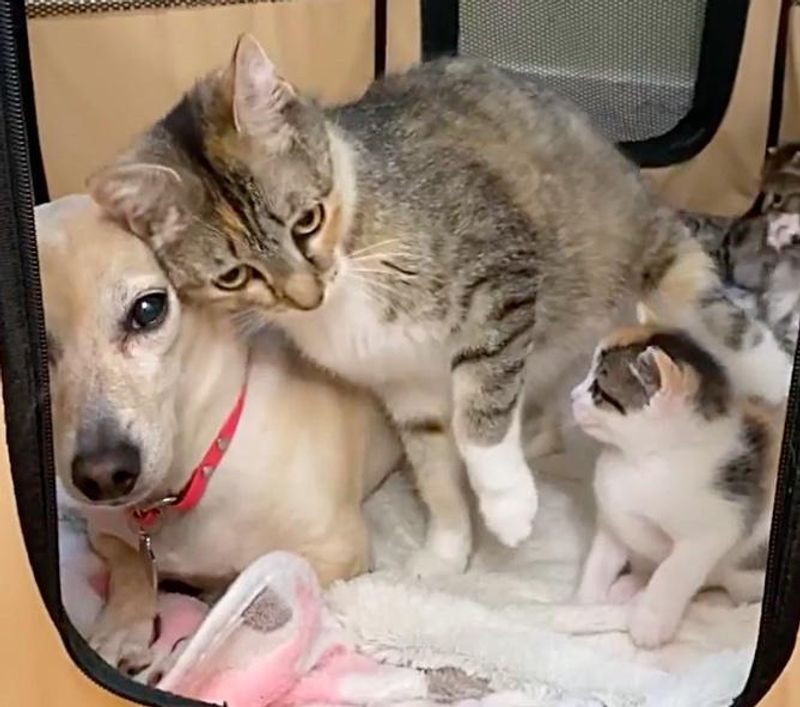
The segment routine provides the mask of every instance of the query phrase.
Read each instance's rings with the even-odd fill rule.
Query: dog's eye
[[[324,222],[325,214],[324,208],[322,204],[316,204],[315,206],[302,212],[295,221],[292,227],[292,233],[295,239],[303,239],[311,236],[318,232]]]
[[[252,271],[250,267],[244,265],[240,265],[227,271],[215,279],[214,284],[221,289],[228,290],[237,290],[241,289],[248,283],[252,276]]]
[[[168,308],[168,298],[165,291],[154,291],[141,296],[135,301],[130,310],[127,321],[127,328],[131,331],[140,331],[153,329],[159,326],[165,319]]]

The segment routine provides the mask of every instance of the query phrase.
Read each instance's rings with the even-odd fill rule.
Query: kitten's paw
[[[618,578],[609,589],[607,595],[607,603],[617,605],[624,605],[630,603],[644,588],[645,584],[643,580],[637,576],[632,574],[625,574]]]
[[[511,487],[507,489],[484,492],[480,496],[480,511],[489,530],[505,545],[512,548],[517,546],[531,535],[533,521],[538,509],[538,495],[532,479],[527,474],[523,483],[519,484],[522,488]]]
[[[634,605],[629,622],[629,631],[632,642],[639,648],[650,649],[655,649],[667,643],[674,637],[677,630],[680,618],[676,619],[668,613],[657,611],[645,601],[640,601]]]
[[[107,663],[129,677],[137,676],[152,665],[154,656],[152,645],[155,637],[155,617],[140,618],[129,622],[119,623],[103,616],[91,636],[90,645]]]
[[[467,556],[465,552],[463,556],[449,555],[437,552],[426,546],[414,552],[409,559],[406,565],[407,572],[419,579],[433,578],[458,574],[465,572],[467,562]]]

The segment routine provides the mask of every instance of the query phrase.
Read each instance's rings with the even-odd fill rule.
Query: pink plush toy
[[[323,704],[335,705],[388,704],[422,698],[428,694],[425,676],[415,671],[385,666],[357,653],[342,630],[324,609],[320,589],[312,569],[303,559],[279,551],[260,558],[241,575],[216,605],[182,651],[174,666],[159,684],[158,688],[213,703],[225,703],[230,707],[254,707]]]

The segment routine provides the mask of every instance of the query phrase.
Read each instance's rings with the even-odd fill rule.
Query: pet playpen
[[[258,37],[295,83],[328,104],[356,98],[373,78],[442,54],[472,54],[531,75],[577,100],[640,166],[667,201],[683,208],[727,215],[741,215],[757,205],[759,176],[767,146],[800,138],[800,6],[787,0],[574,0],[506,0],[76,0],[6,0],[0,4],[0,163],[0,344],[7,453],[0,454],[0,561],[2,565],[0,664],[0,703],[7,705],[107,705],[134,702],[155,705],[191,704],[182,698],[160,694],[123,679],[94,656],[67,621],[60,601],[47,368],[32,213],[32,205],[82,188],[85,175],[111,157],[137,131],[160,115],[195,77],[226,60],[237,35],[246,30]],[[757,704],[783,670],[794,647],[800,615],[800,502],[796,499],[800,377],[796,366],[789,402],[759,639],[750,677],[736,705]]]

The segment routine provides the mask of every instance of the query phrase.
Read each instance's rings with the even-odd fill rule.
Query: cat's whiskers
[[[355,250],[347,254],[348,259],[352,260],[358,257],[359,255],[373,251],[391,243],[397,243],[401,239],[395,238],[389,238],[375,243],[369,244],[361,248]]]
[[[265,326],[265,319],[258,309],[249,306],[249,308],[236,312],[232,316],[232,320],[240,335],[247,338],[255,334]]]

